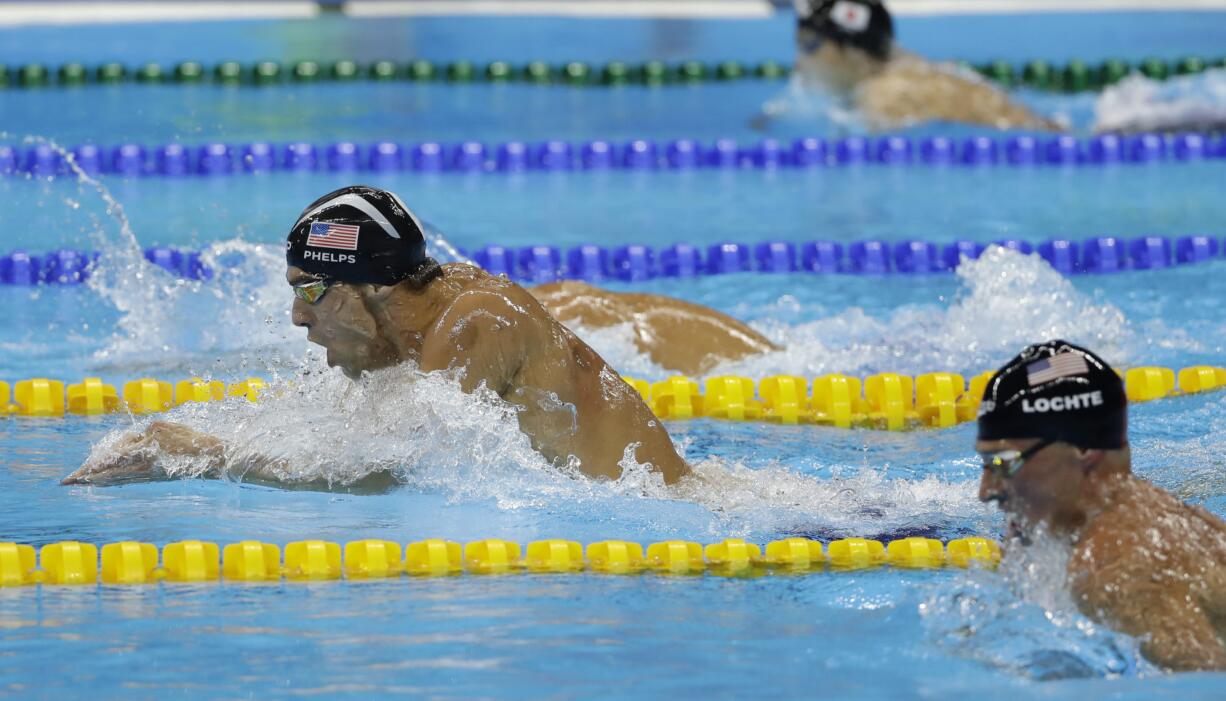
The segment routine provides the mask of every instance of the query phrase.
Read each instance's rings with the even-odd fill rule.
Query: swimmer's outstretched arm
[[[82,466],[60,482],[64,485],[107,485],[164,479],[168,476],[158,463],[160,457],[182,457],[203,459],[191,473],[197,477],[219,477],[226,471],[253,477],[271,475],[284,466],[282,462],[258,456],[244,457],[238,465],[232,460],[227,460],[226,447],[221,440],[182,425],[163,421],[153,421],[144,432],[126,434],[103,453],[91,456]]]

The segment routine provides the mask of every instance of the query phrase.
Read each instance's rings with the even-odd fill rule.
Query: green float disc
[[[342,60],[332,64],[329,72],[332,78],[339,81],[348,81],[353,80],[359,77],[361,70],[355,62],[346,60]]]
[[[1110,85],[1118,82],[1128,75],[1132,69],[1128,63],[1119,59],[1109,59],[1101,64],[1099,70],[1099,82],[1103,85]]]
[[[1206,70],[1206,62],[1202,59],[1198,57],[1184,57],[1177,62],[1175,66],[1175,73],[1178,75],[1190,75],[1202,73]]]
[[[611,62],[602,67],[600,78],[601,82],[606,85],[622,85],[628,83],[630,79],[630,69],[625,63],[619,62]]]
[[[486,79],[491,82],[508,82],[514,78],[514,72],[511,66],[507,62],[496,61],[487,65],[484,74]]]
[[[97,67],[95,71],[95,78],[98,83],[107,84],[114,84],[121,83],[127,79],[127,70],[123,64],[112,62],[103,64]]]
[[[316,82],[320,77],[320,65],[313,61],[301,61],[296,63],[292,67],[291,74],[294,80],[298,82]]]
[[[173,74],[175,81],[179,83],[197,83],[202,81],[204,76],[204,68],[200,63],[194,62],[181,62],[175,66]]]
[[[88,80],[88,73],[85,67],[78,63],[68,63],[60,66],[57,72],[57,78],[60,85],[69,86],[79,86],[85,84]]]
[[[253,69],[252,78],[255,85],[266,85],[278,82],[281,80],[282,68],[279,63],[271,61],[263,61],[256,64]]]
[[[560,73],[565,83],[574,86],[580,86],[589,84],[591,74],[590,68],[587,63],[578,62],[570,62],[561,67]]]
[[[39,87],[47,85],[48,81],[48,72],[46,67],[40,64],[25,64],[18,69],[18,83],[23,87]]]
[[[430,81],[436,79],[436,69],[433,63],[423,60],[415,60],[408,65],[407,70],[407,74],[410,80],[421,81]]]
[[[643,82],[650,85],[660,85],[668,82],[670,77],[668,68],[663,62],[657,61],[650,61],[643,64],[641,68],[641,73]]]
[[[8,66],[4,64],[0,64],[0,86],[7,87],[10,83],[10,76]]]
[[[245,72],[243,66],[237,62],[230,61],[221,63],[216,66],[214,70],[214,74],[215,80],[219,83],[231,85],[242,83]]]
[[[149,63],[139,67],[135,73],[136,81],[142,83],[159,83],[163,82],[166,76],[161,66],[156,63]]]
[[[466,61],[459,61],[448,64],[446,71],[448,81],[452,82],[465,83],[470,82],[474,79],[475,71],[473,64]]]
[[[696,82],[704,80],[707,76],[707,70],[705,65],[697,61],[687,61],[678,66],[677,71],[678,79],[684,82]]]
[[[1088,65],[1081,61],[1074,60],[1069,62],[1063,69],[1063,89],[1070,92],[1082,92],[1093,88],[1095,83],[1092,73]]]
[[[1052,71],[1047,61],[1037,60],[1029,62],[1023,67],[1022,76],[1023,83],[1031,87],[1045,90],[1052,88],[1053,78]]]
[[[720,80],[736,80],[744,77],[745,71],[743,67],[740,63],[733,61],[725,61],[717,65],[716,70],[716,77]]]
[[[1155,58],[1147,58],[1139,66],[1140,71],[1146,76],[1155,80],[1164,80],[1168,78],[1170,68],[1166,61]]]
[[[369,74],[371,79],[379,81],[392,80],[398,77],[400,72],[395,62],[386,60],[373,62],[370,67]]]
[[[527,64],[524,69],[524,77],[527,82],[538,84],[546,84],[552,82],[553,72],[551,67],[546,63],[537,61]]]
[[[1006,61],[998,60],[990,63],[984,68],[984,74],[991,80],[1005,87],[1011,87],[1017,82],[1013,65]]]
[[[779,63],[772,61],[768,61],[760,64],[755,68],[755,74],[759,77],[765,79],[778,79],[786,77],[790,70],[785,66]]]

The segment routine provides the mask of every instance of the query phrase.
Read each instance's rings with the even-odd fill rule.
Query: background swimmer
[[[671,371],[700,376],[721,363],[780,349],[777,345],[742,322],[707,307],[660,295],[609,292],[575,280],[537,286],[529,290],[553,316],[564,323],[572,322],[595,329],[628,323],[633,325],[635,346],[657,365]]]
[[[1061,125],[1033,113],[981,78],[949,64],[935,64],[901,48],[895,43],[892,18],[880,0],[796,0],[798,56],[795,69],[800,83],[829,91],[860,113],[871,128],[881,130],[930,121],[946,121],[990,126],[1000,129],[1026,129],[1059,130]]]
[[[351,186],[326,195],[308,207],[293,227],[287,241],[287,280],[294,290],[292,322],[308,330],[308,339],[326,348],[328,363],[354,379],[364,372],[414,361],[423,372],[455,370],[464,392],[492,391],[517,409],[519,425],[537,451],[556,464],[571,465],[589,476],[617,478],[626,456],[651,465],[671,484],[690,472],[663,427],[639,397],[598,354],[557,321],[524,288],[464,263],[442,266],[426,256],[422,225],[395,194],[363,186]],[[209,458],[216,473],[225,467],[226,446],[185,426],[157,422],[143,434],[132,434],[64,479],[64,483],[107,483],[164,477],[157,460],[163,455],[185,455]],[[243,467],[255,476],[277,474],[258,461]]]
[[[1009,515],[1010,529],[1025,544],[1042,534],[1071,545],[1067,581],[1081,610],[1087,615],[1141,639],[1141,652],[1154,663],[1176,670],[1226,670],[1226,525],[1206,510],[1184,504],[1161,489],[1131,474],[1131,457],[1127,439],[1127,403],[1121,378],[1095,354],[1061,340],[1029,347],[997,373],[989,383],[981,405],[977,449],[985,460],[979,498],[995,502]]]

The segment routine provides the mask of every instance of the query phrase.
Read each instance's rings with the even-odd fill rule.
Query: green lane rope
[[[132,82],[148,84],[194,85],[199,84],[266,86],[294,83],[370,81],[431,82],[458,84],[481,82],[571,86],[674,85],[745,80],[778,80],[789,76],[789,66],[772,60],[754,64],[731,61],[712,63],[699,61],[630,63],[618,61],[596,64],[577,61],[555,64],[537,61],[519,65],[499,60],[485,64],[466,61],[436,63],[424,60],[401,62],[386,60],[364,63],[347,60],[328,62],[306,60],[295,62],[262,61],[249,64],[229,60],[209,66],[190,60],[168,67],[153,62],[131,67],[113,61],[93,68],[74,62],[52,67],[36,62],[13,67],[0,64],[0,88],[78,87],[90,84],[111,85]],[[1171,61],[1149,58],[1133,63],[1115,58],[1094,64],[1076,60],[1063,64],[1034,60],[1019,65],[1003,60],[976,65],[960,63],[1006,88],[1023,86],[1040,90],[1070,92],[1101,90],[1135,71],[1155,80],[1202,73],[1207,70],[1226,67],[1226,60],[1191,56]]]

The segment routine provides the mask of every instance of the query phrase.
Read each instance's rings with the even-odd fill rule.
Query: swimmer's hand
[[[83,466],[60,481],[64,485],[108,485],[165,478],[166,474],[157,463],[157,457],[164,456],[208,457],[221,461],[223,445],[219,440],[179,424],[155,421],[142,433],[133,433],[125,435],[103,453],[91,455]]]

